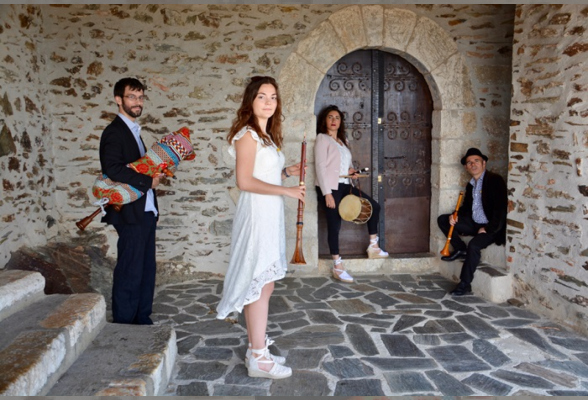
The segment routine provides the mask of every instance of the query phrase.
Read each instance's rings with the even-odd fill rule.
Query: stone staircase
[[[170,326],[143,326],[106,323],[106,304],[102,295],[91,293],[64,295],[58,294],[44,295],[45,280],[40,273],[16,270],[0,271],[0,368],[0,395],[11,396],[57,395],[62,396],[118,396],[137,395],[150,396],[163,394],[172,372],[177,352],[175,331]]]

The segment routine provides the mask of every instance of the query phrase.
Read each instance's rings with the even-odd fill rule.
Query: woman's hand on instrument
[[[303,202],[304,204],[305,200],[305,193],[306,187],[303,185],[298,185],[300,186],[285,187],[285,192],[284,194],[289,197],[297,199]]]
[[[292,165],[285,168],[289,176],[300,176],[301,168],[301,163],[297,163],[297,164]],[[305,165],[305,169],[306,171],[306,167]]]
[[[157,173],[152,176],[152,183],[151,187],[152,189],[156,188],[159,184],[160,182],[160,178],[161,174]]]
[[[449,222],[451,226],[453,226],[458,222],[458,218],[459,217],[455,216],[455,219],[453,214],[452,213],[449,217]]]
[[[351,179],[358,179],[358,175],[357,177],[358,171],[353,168],[349,168],[348,173],[348,175],[351,175]]]
[[[329,193],[325,195],[325,199],[326,205],[328,208],[334,209],[335,207],[335,201],[333,195]]]

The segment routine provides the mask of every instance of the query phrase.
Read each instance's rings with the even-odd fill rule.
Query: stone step
[[[107,324],[86,350],[72,366],[59,380],[47,394],[51,396],[154,396],[163,394],[171,376],[177,352],[175,332],[171,326]]]
[[[63,375],[100,331],[106,322],[105,317],[106,305],[102,296],[94,293],[68,295],[48,295],[0,321],[0,391],[0,395],[15,396],[45,395],[62,374]]]
[[[476,270],[473,281],[471,284],[474,295],[481,297],[487,300],[498,304],[503,303],[513,297],[513,275],[504,268],[493,265],[483,262],[481,262]],[[459,278],[463,261],[459,260],[451,262],[443,262],[440,266],[440,271],[443,276],[455,282],[459,282]]]
[[[0,271],[0,321],[21,310],[44,297],[44,293],[45,281],[43,277],[40,273],[36,272],[16,270]]]

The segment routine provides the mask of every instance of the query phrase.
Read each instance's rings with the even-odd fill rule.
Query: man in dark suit
[[[505,244],[506,238],[507,188],[504,179],[499,175],[486,170],[487,157],[478,148],[470,148],[460,162],[472,177],[466,188],[465,198],[458,212],[457,218],[453,219],[453,214],[445,214],[438,217],[438,225],[447,238],[450,226],[454,226],[452,237],[450,242],[454,250],[450,255],[440,258],[445,261],[452,261],[459,258],[465,260],[461,269],[460,282],[450,294],[459,296],[471,293],[471,282],[473,281],[474,273],[480,261],[481,251],[493,243],[500,245]],[[467,246],[460,237],[459,234],[473,236]]]
[[[118,108],[118,115],[103,131],[100,142],[100,160],[102,172],[114,181],[128,184],[145,193],[137,200],[123,206],[121,211],[108,210],[107,214],[102,218],[102,222],[113,225],[118,234],[117,250],[118,256],[113,276],[112,303],[113,322],[131,324],[154,324],[150,318],[155,286],[156,262],[155,232],[159,213],[154,189],[159,183],[159,176],[151,177],[134,171],[126,165],[135,161],[145,154],[146,148],[140,136],[140,127],[135,121],[142,113],[144,101],[144,86],[139,80],[132,78],[123,78],[114,85],[114,98]]]

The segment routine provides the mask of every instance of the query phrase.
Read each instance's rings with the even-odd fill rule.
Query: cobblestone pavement
[[[165,286],[158,289],[154,306],[155,324],[173,324],[178,337],[178,357],[166,395],[215,396],[324,396],[328,395],[353,396],[427,395],[431,396],[510,395],[588,396],[588,340],[523,308],[488,302],[475,296],[452,297],[446,293],[455,285],[439,275],[359,276],[354,284],[343,284],[326,277],[302,278],[286,278],[278,282],[270,303],[269,336],[275,340],[271,352],[287,357],[287,365],[293,368],[293,377],[281,380],[248,377],[243,360],[247,345],[243,316],[236,314],[224,321],[216,320],[215,309],[222,291],[222,280],[203,280]]]

